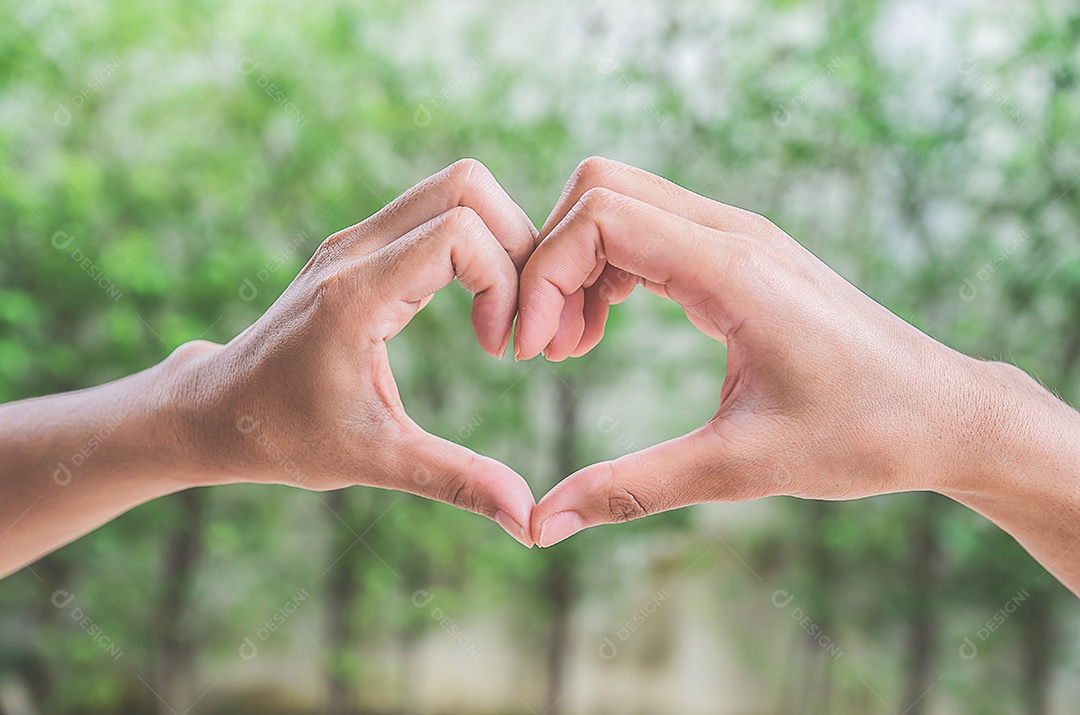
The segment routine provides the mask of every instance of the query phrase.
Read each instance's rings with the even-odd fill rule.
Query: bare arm
[[[965,454],[969,465],[956,481],[938,485],[935,490],[975,510],[1009,533],[1047,569],[1072,591],[1080,596],[1080,413],[1058,399],[1020,369],[1004,363],[983,363],[988,378],[977,385],[985,402],[984,419],[969,428],[969,449]]]
[[[159,366],[114,382],[86,390],[0,405],[0,552],[0,575],[6,575],[142,502],[200,483],[185,448],[175,407],[179,388],[176,362],[182,362],[184,349]]]

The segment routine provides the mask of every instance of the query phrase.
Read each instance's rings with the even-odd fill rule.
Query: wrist
[[[955,460],[955,467],[935,490],[982,511],[979,505],[1014,504],[1016,499],[1038,499],[1040,490],[1053,488],[1051,476],[1057,475],[1076,482],[1076,465],[1080,463],[1080,413],[1058,399],[1020,368],[1003,362],[986,362],[966,357],[969,362],[961,417],[954,422],[954,433],[960,459]]]
[[[228,394],[221,384],[221,369],[219,365],[223,346],[206,341],[196,340],[181,345],[164,361],[157,366],[156,381],[162,392],[159,420],[171,436],[171,451],[190,486],[205,486],[240,481],[235,468],[240,443],[235,438],[238,433],[235,419],[229,419]]]
[[[165,374],[163,379],[168,395],[169,412],[177,427],[178,449],[193,486],[254,482],[293,483],[295,475],[288,472],[291,464],[282,446],[287,440],[265,420],[268,410],[252,401],[248,371],[236,364],[236,351],[219,344],[198,340],[181,345],[161,366]]]

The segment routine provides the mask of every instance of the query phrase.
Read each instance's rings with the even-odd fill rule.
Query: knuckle
[[[453,235],[470,232],[478,228],[478,224],[481,220],[477,213],[471,208],[466,206],[456,206],[449,209],[442,215],[438,228],[442,229],[448,234]]]
[[[352,289],[354,277],[353,273],[340,266],[334,270],[328,271],[320,276],[316,286],[315,293],[319,296],[325,296],[332,299]]]
[[[446,168],[446,175],[449,180],[461,187],[474,183],[487,181],[491,176],[490,172],[483,163],[474,158],[461,158]]]
[[[605,176],[613,171],[618,164],[612,160],[597,155],[593,155],[581,161],[575,169],[572,175],[574,184],[591,186],[596,184]]]
[[[612,522],[624,522],[646,516],[652,512],[647,506],[647,501],[639,494],[619,482],[617,475],[616,463],[612,461],[609,465],[610,472],[607,499],[609,518]]]
[[[619,198],[619,194],[612,190],[604,187],[598,187],[594,186],[586,191],[582,196],[579,202],[582,208],[590,214],[595,215],[603,212],[618,202]]]
[[[608,501],[609,516],[612,522],[623,522],[647,516],[649,512],[631,491],[621,487],[609,494]]]
[[[762,215],[743,209],[736,209],[737,224],[739,233],[757,239],[772,240],[786,234],[769,219]]]
[[[322,261],[332,260],[339,255],[351,245],[359,241],[363,233],[360,224],[357,224],[338,231],[326,238],[319,247],[316,253]]]
[[[428,460],[420,460],[429,465],[429,493],[432,498],[464,510],[493,517],[495,509],[490,508],[479,483],[470,476],[476,474],[477,455],[470,454],[462,460],[453,451],[437,453]]]
[[[435,486],[435,496],[438,500],[464,510],[475,513],[486,514],[489,510],[484,507],[484,502],[476,486],[465,476],[459,473],[443,475]]]
[[[322,271],[313,283],[309,295],[310,307],[314,314],[322,316],[332,316],[348,314],[351,306],[363,303],[382,293],[378,288],[383,271],[371,271],[370,267],[379,265],[366,258],[352,262],[336,265],[331,269]],[[380,262],[387,260],[383,257]]]
[[[183,343],[174,350],[174,353],[185,358],[197,358],[217,351],[222,346],[207,340],[197,339]]]

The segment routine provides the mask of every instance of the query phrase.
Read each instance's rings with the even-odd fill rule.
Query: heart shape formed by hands
[[[492,518],[522,544],[549,546],[589,526],[621,521],[701,502],[742,500],[777,494],[833,499],[939,486],[928,479],[953,479],[959,469],[924,415],[933,396],[955,388],[956,354],[883,309],[763,217],[707,199],[642,170],[597,157],[581,162],[539,233],[481,163],[464,159],[416,186],[369,218],[328,238],[296,279],[262,318],[220,351],[193,348],[202,386],[216,402],[210,414],[227,415],[242,435],[232,441],[204,440],[222,451],[206,455],[207,470],[228,471],[221,478],[279,482],[314,489],[334,489],[359,484],[400,490],[447,502]],[[387,359],[386,345],[441,288],[456,278],[475,295],[471,320],[481,347],[496,358],[505,353],[514,328],[515,358],[560,360],[588,353],[601,340],[610,305],[623,301],[638,284],[680,305],[694,326],[728,346],[728,364],[717,413],[701,429],[638,452],[587,467],[565,478],[537,503],[524,479],[504,464],[425,432],[405,414]],[[219,434],[223,424],[203,425]]]
[[[533,509],[530,534],[540,546],[549,546],[587,527],[632,519],[662,511],[710,501],[738,501],[780,494],[822,499],[847,499],[894,491],[938,488],[964,476],[961,463],[943,456],[961,454],[961,443],[941,444],[946,438],[925,416],[941,409],[936,395],[955,393],[957,369],[977,368],[975,363],[933,340],[870,299],[764,217],[702,197],[648,172],[601,158],[591,158],[580,164],[539,234],[541,240],[521,274],[514,356],[522,360],[543,353],[549,361],[584,355],[601,341],[610,305],[624,300],[637,285],[680,305],[694,326],[727,346],[728,360],[717,413],[705,425],[686,435],[619,458],[586,467],[558,483]],[[963,420],[960,408],[946,419]]]

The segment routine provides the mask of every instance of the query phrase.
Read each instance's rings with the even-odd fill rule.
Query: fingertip
[[[532,548],[535,543],[531,536],[530,532],[511,516],[502,510],[498,510],[494,516],[494,521],[513,538],[527,548]]]
[[[518,314],[515,331],[515,359],[519,361],[531,359],[539,355],[550,341],[550,337],[544,338],[543,333],[548,332],[544,326],[546,311],[542,303],[538,304],[524,298],[519,304]],[[558,325],[550,330],[552,336]],[[563,297],[559,294],[558,301]]]
[[[559,319],[558,326],[555,333],[543,351],[545,358],[553,362],[562,362],[572,355],[573,350],[578,346],[585,329],[585,321],[583,313],[585,300],[585,292],[582,288],[565,297]]]
[[[544,549],[566,539],[583,530],[586,526],[580,516],[572,511],[561,511],[550,516],[539,525],[539,532],[537,538],[537,544]]]
[[[478,341],[485,352],[494,357],[500,358],[507,348],[517,305],[508,301],[496,290],[487,290],[474,295],[471,322]]]
[[[583,357],[598,345],[603,336],[603,329],[602,327],[596,336],[592,336],[584,335],[575,349],[571,352],[570,357],[577,358]]]

